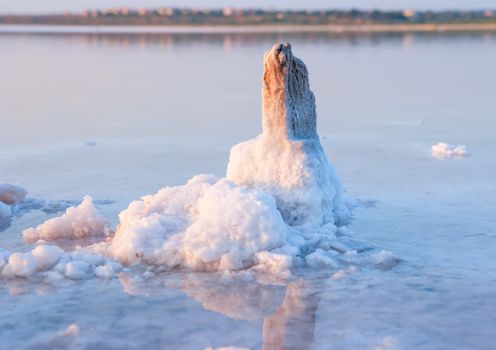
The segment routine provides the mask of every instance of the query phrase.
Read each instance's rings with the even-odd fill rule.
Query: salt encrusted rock
[[[274,196],[277,202],[277,206],[286,222],[292,226],[307,225],[321,225],[329,223],[340,225],[348,223],[351,215],[343,200],[343,190],[341,184],[320,143],[316,128],[316,114],[315,97],[309,87],[308,72],[304,63],[293,55],[289,43],[277,44],[265,54],[262,92],[263,104],[263,133],[256,138],[239,144],[232,148],[226,176],[237,184],[260,188]]]

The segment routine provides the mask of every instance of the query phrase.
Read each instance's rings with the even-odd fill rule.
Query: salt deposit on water
[[[5,183],[1,184],[0,182],[0,231],[4,228],[9,226],[11,222],[13,213],[13,207],[24,200],[27,195],[27,191],[22,187],[18,185],[8,184]]]
[[[64,210],[79,202],[74,201],[62,200],[55,201],[38,198],[34,198],[28,197],[28,191],[24,188],[18,185],[4,183],[0,185],[0,232],[10,226],[13,219],[13,217],[18,217],[35,210],[40,210],[48,214],[56,213]],[[99,203],[107,203],[110,201],[99,201]],[[78,221],[84,221],[81,217]]]
[[[2,252],[0,261],[2,276],[9,278],[35,276],[50,282],[58,282],[61,278],[84,279],[93,276],[110,279],[126,265],[144,264],[161,270],[176,268],[197,271],[230,271],[250,268],[255,272],[269,273],[283,278],[291,276],[291,269],[298,266],[331,269],[343,264],[369,261],[359,254],[371,247],[351,240],[345,226],[351,220],[351,211],[354,202],[346,197],[342,186],[320,143],[316,128],[316,111],[314,95],[309,88],[308,73],[304,63],[293,55],[289,43],[275,46],[265,54],[263,85],[263,133],[255,139],[233,146],[225,178],[219,179],[212,175],[197,175],[182,186],[164,188],[156,193],[132,202],[119,216],[120,221],[113,237],[104,238],[110,234],[107,222],[98,212],[89,196],[85,197],[79,206],[68,208],[65,214],[22,232],[25,241],[41,243],[30,252],[23,253]],[[73,252],[65,252],[57,247],[43,242],[65,239],[79,239],[100,236],[101,242]],[[382,269],[392,268],[398,260],[392,253],[382,252],[368,259]],[[8,209],[0,207],[1,213],[8,213]]]
[[[305,261],[310,265],[334,266],[332,253],[323,252],[340,243],[335,235],[338,226],[348,223],[351,217],[350,209],[346,204],[342,187],[320,144],[316,129],[315,97],[309,88],[307,70],[302,61],[293,56],[289,44],[276,46],[265,54],[264,63],[263,104],[263,133],[255,139],[233,146],[225,180],[206,175],[193,178],[184,186],[163,189],[156,194],[134,202],[120,216],[120,224],[108,250],[109,254],[121,262],[129,264],[138,261],[169,267],[183,267],[199,271],[234,270],[250,267],[279,274],[288,274],[289,269],[296,264],[304,262],[303,256],[313,254]],[[313,253],[319,247],[320,253]]]
[[[459,145],[455,146],[442,142],[437,143],[439,144],[432,145],[431,150],[433,157],[440,159],[446,159],[454,157],[457,158],[462,158],[468,156],[469,154],[465,145]]]
[[[24,277],[22,278],[34,277],[41,281],[53,284],[55,284],[65,277],[76,280],[89,278],[95,276],[106,278],[112,277],[123,269],[122,265],[102,256],[80,251],[70,252],[66,252],[56,246],[52,245],[40,244],[29,252],[23,253],[11,253],[2,249],[0,252],[0,272],[2,277],[7,278]]]
[[[17,204],[25,199],[27,195],[27,191],[22,187],[18,185],[8,184],[0,184],[0,201],[6,204],[11,205]]]
[[[29,278],[33,277],[41,281],[55,284],[65,277],[69,279],[85,279],[96,275],[103,278],[113,277],[116,273],[121,271],[123,267],[110,259],[101,256],[80,251],[72,252],[66,252],[55,245],[47,245],[44,241],[53,240],[86,238],[92,236],[104,235],[108,230],[107,223],[100,215],[94,206],[91,197],[87,196],[79,206],[68,208],[65,214],[60,217],[49,220],[35,228],[26,229],[23,233],[23,237],[27,242],[39,242],[30,252],[10,252],[0,247],[0,276],[4,278]],[[17,185],[1,184],[0,189],[0,229],[3,222],[9,224],[15,211],[20,212],[27,211],[31,208],[37,208],[41,209],[45,207],[46,201],[26,200],[27,190]],[[51,203],[57,208],[64,207],[56,203]]]

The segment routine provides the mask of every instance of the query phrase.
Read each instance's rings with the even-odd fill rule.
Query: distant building
[[[415,15],[415,11],[412,9],[406,9],[404,10],[403,11],[403,16],[407,18],[410,18],[414,16]]]
[[[158,11],[159,15],[164,16],[172,16],[174,13],[174,9],[169,7],[167,8],[160,8]]]

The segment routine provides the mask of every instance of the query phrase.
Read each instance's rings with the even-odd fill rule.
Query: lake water
[[[199,172],[224,176],[230,147],[261,132],[261,80],[263,52],[279,41],[291,41],[295,55],[303,59],[309,69],[311,87],[317,98],[318,128],[323,144],[351,196],[378,200],[374,206],[356,209],[351,229],[356,237],[392,252],[403,260],[389,271],[361,265],[341,279],[329,277],[336,271],[304,272],[288,284],[259,284],[254,282],[220,283],[208,274],[167,274],[146,280],[123,275],[118,279],[71,282],[59,289],[22,280],[0,281],[0,348],[167,349],[203,349],[207,347],[283,348],[340,349],[496,349],[496,205],[496,68],[496,33],[339,35],[333,34],[202,34],[0,34],[0,182],[23,184],[32,197],[59,200],[79,200],[86,194],[112,203],[99,205],[102,213],[115,225],[119,214],[132,200],[168,185],[179,185]],[[35,211],[16,219],[10,227],[0,233],[0,247],[19,252],[30,248],[20,238],[21,231],[54,216]],[[431,156],[431,145],[441,142],[467,145],[470,157],[441,160]],[[63,335],[71,323],[80,328],[76,336]],[[290,322],[284,315],[294,313]]]

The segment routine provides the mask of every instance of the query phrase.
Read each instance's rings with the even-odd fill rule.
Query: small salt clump
[[[453,157],[458,158],[462,158],[468,156],[469,154],[465,145],[459,145],[455,146],[442,142],[437,143],[439,144],[432,145],[431,150],[432,156],[439,159],[448,159]]]
[[[37,270],[37,262],[35,258],[29,253],[13,253],[9,258],[7,263],[2,270],[2,275],[10,277],[27,277],[34,274]]]
[[[9,184],[0,184],[0,202],[10,205],[14,205],[25,200],[27,195],[27,191],[22,187],[17,185]]]
[[[92,237],[104,236],[108,229],[108,223],[98,212],[94,205],[91,196],[86,196],[78,207],[71,207],[67,209],[64,215],[48,220],[35,228],[30,228],[23,231],[23,239],[29,242],[35,242],[40,239],[46,241],[62,239],[80,239]]]
[[[327,253],[321,249],[317,249],[316,251],[306,256],[305,259],[307,266],[312,267],[321,267],[336,268],[337,264],[335,260]]]
[[[375,254],[370,257],[371,262],[379,268],[383,270],[388,270],[395,266],[399,263],[400,259],[393,254],[392,252],[383,250],[380,252]]]
[[[11,223],[14,212],[14,206],[24,201],[27,195],[27,191],[22,187],[17,185],[9,184],[0,184],[0,231],[5,229],[9,227]]]
[[[55,245],[39,244],[29,252],[22,253],[18,252],[12,254],[0,247],[0,277],[9,279],[16,278],[43,278],[45,282],[55,284],[66,278],[76,280],[86,279],[95,276],[106,279],[112,278],[123,269],[122,265],[103,256],[81,251],[66,252]]]
[[[67,327],[63,334],[66,336],[69,336],[74,337],[79,335],[80,331],[79,326],[78,328],[77,324],[72,324]]]

